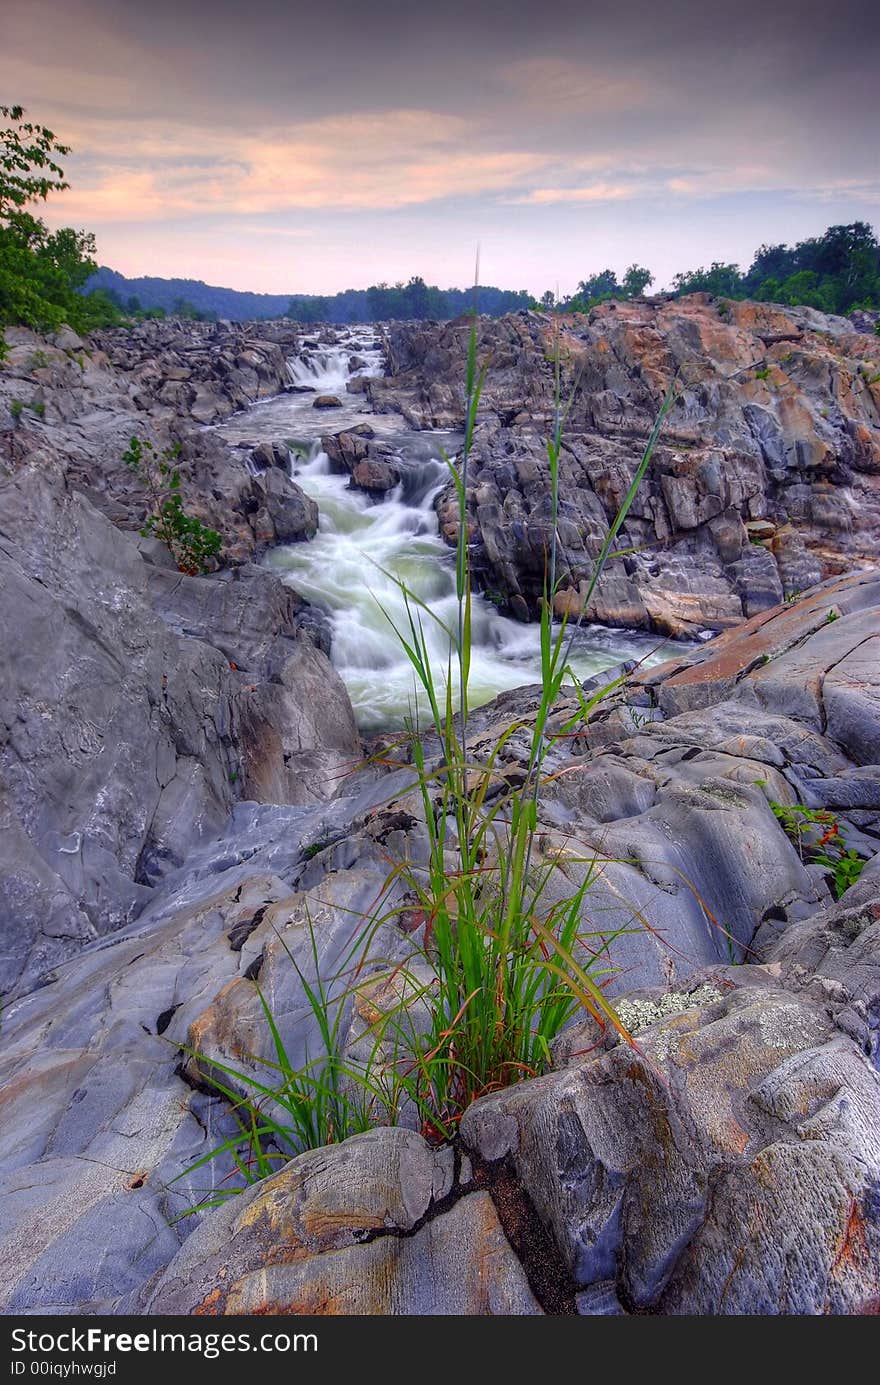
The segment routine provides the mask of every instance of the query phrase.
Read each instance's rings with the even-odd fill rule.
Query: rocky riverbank
[[[560,468],[560,523],[564,588],[556,598],[559,611],[579,609],[593,560],[634,474],[665,392],[674,381],[677,394],[651,468],[617,546],[627,554],[611,564],[586,613],[588,619],[681,635],[730,627],[827,577],[875,558],[880,519],[880,343],[870,323],[826,316],[811,309],[721,300],[700,293],[683,299],[603,303],[589,314],[556,319],[529,312],[479,324],[479,359],[488,363],[471,469],[469,504],[475,568],[482,583],[522,619],[533,617],[542,591],[552,518],[545,441],[553,419],[554,363],[558,345],[566,421]],[[375,408],[398,411],[417,426],[451,427],[461,423],[468,321],[394,325],[388,333],[389,377],[366,385]],[[452,486],[438,502],[442,531],[454,543],[458,521]]]
[[[112,329],[84,342],[67,329],[47,341],[24,329],[7,329],[8,354],[0,372],[0,458],[12,469],[36,468],[67,483],[120,528],[137,531],[144,520],[148,498],[140,481],[121,461],[133,434],[153,442],[158,449],[177,447],[185,508],[223,536],[222,564],[245,563],[274,543],[306,538],[315,532],[318,511],[278,467],[262,463],[249,470],[217,434],[203,428],[289,388],[288,356],[298,349],[299,333],[292,324],[233,325],[147,321],[131,329]]]
[[[168,325],[156,374],[147,335],[79,347],[16,336],[0,377],[0,558],[6,655],[0,682],[4,1013],[0,1064],[0,1306],[5,1312],[628,1313],[868,1313],[880,1304],[880,1071],[880,576],[868,569],[833,576],[744,619],[717,639],[627,678],[575,736],[561,734],[577,702],[561,700],[537,841],[567,895],[596,860],[586,907],[591,925],[610,935],[610,988],[635,1047],[584,1019],[564,1034],[550,1074],[483,1097],[468,1110],[455,1145],[431,1146],[412,1128],[381,1129],[299,1157],[216,1210],[179,1216],[235,1184],[229,1156],[184,1172],[233,1133],[228,1106],[205,1079],[212,1062],[255,1070],[273,1051],[255,982],[269,1001],[293,1063],[319,1044],[298,972],[336,978],[356,921],[374,913],[396,859],[425,853],[424,810],[407,767],[359,766],[362,751],[346,691],[325,654],[321,624],[292,590],[246,560],[264,544],[246,506],[255,478],[235,453],[159,393],[189,358],[202,387],[230,402],[210,332]],[[139,426],[182,441],[186,495],[224,523],[229,566],[208,577],[185,577],[136,535],[143,504],[117,457]],[[875,473],[851,457],[847,478],[791,482],[858,496],[850,530],[821,529],[811,508],[803,530],[804,553],[838,567],[868,555]],[[523,687],[473,714],[469,753],[478,762],[512,721],[521,723],[493,769],[510,783],[523,773],[538,698]],[[841,896],[828,866],[799,850],[777,813],[797,805],[829,814],[865,869]],[[367,383],[375,402],[410,410],[426,366],[400,355],[414,328],[389,333],[395,376]],[[372,938],[364,978],[410,956],[414,937],[389,917]],[[232,328],[217,339],[265,360],[265,390],[284,384],[272,342]],[[524,440],[527,424],[500,421],[496,379],[480,434],[485,469],[492,439]],[[666,377],[651,377],[650,339],[629,380],[646,418]],[[540,341],[546,325],[529,316],[482,328]],[[339,982],[343,1030],[354,1045],[364,1023]],[[547,372],[523,371],[537,425]],[[638,447],[635,424],[618,472],[597,466],[594,476],[624,475]],[[705,388],[736,419],[733,382]],[[877,458],[876,425],[866,421],[862,458]],[[685,540],[715,544],[710,515]],[[446,426],[440,391],[421,421]],[[208,465],[226,490],[201,489]],[[422,333],[459,342],[457,326]],[[736,441],[721,472],[735,476]]]

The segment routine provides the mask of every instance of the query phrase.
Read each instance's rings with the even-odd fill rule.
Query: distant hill
[[[277,318],[285,312],[290,303],[291,294],[277,295],[246,292],[208,285],[202,281],[189,279],[166,279],[155,277],[128,278],[109,268],[101,266],[85,286],[85,293],[102,288],[123,308],[131,308],[129,300],[136,298],[141,309],[161,308],[170,315],[183,302],[201,313],[237,321]]]
[[[304,322],[321,321],[340,324],[414,318],[449,319],[473,307],[474,289],[440,289],[415,276],[406,284],[377,284],[365,290],[345,290],[332,296],[252,293],[208,285],[199,280],[150,277],[128,278],[107,267],[100,267],[84,287],[85,294],[101,288],[126,312],[160,309],[166,313],[243,321],[272,319],[287,315]],[[478,291],[479,310],[494,317],[532,305],[528,292],[481,286]]]

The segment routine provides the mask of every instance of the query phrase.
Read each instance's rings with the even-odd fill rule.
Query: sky
[[[191,277],[234,288],[281,293],[325,293],[418,275],[444,287],[469,283],[478,246],[483,283],[568,294],[591,272],[638,263],[650,268],[660,289],[679,271],[718,260],[748,264],[759,243],[801,240],[835,223],[864,219],[880,229],[880,8],[863,0],[601,0],[473,0],[436,3],[352,0],[0,0],[0,104],[20,104],[74,149],[64,164],[71,187],[46,203],[45,220],[95,231],[100,262],[131,276]]]

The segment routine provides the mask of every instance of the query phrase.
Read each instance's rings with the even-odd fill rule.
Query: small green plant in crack
[[[653,722],[654,718],[652,711],[648,709],[641,711],[631,706],[627,708],[634,729],[640,730]]]
[[[310,860],[322,853],[326,849],[333,844],[331,839],[321,839],[310,844],[303,849],[302,855],[305,860]]]
[[[49,367],[51,363],[48,353],[44,350],[40,348],[32,352],[27,361],[26,369],[31,372],[41,369],[45,369]]]
[[[756,368],[754,372],[754,378],[760,380],[765,381],[769,379],[771,375],[771,369],[768,365],[763,367]]]
[[[222,542],[220,534],[186,512],[182,502],[180,470],[173,464],[181,451],[178,443],[159,453],[152,443],[133,436],[122,459],[143,483],[148,495],[149,513],[140,531],[142,537],[155,537],[167,545],[180,571],[190,576],[207,571],[219,553]]]
[[[12,417],[16,422],[21,419],[25,410],[28,410],[39,418],[43,418],[45,414],[45,404],[40,401],[33,402],[25,401],[14,397],[10,402],[9,407],[9,411]]]
[[[838,900],[860,877],[865,861],[856,850],[848,846],[842,826],[834,814],[827,810],[814,810],[802,804],[784,805],[769,799],[769,805],[786,833],[796,846],[802,861],[823,866],[832,877],[835,896]]]

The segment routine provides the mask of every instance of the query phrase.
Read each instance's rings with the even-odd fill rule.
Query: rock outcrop
[[[326,656],[309,638],[305,604],[263,570],[245,566],[214,578],[189,577],[146,561],[133,540],[116,528],[67,482],[28,467],[0,485],[0,564],[3,574],[5,647],[0,692],[4,888],[0,985],[5,990],[64,959],[85,942],[119,927],[137,915],[159,881],[222,828],[236,799],[301,804],[328,796],[340,769],[358,756],[359,742],[347,694]]]
[[[149,508],[144,484],[121,460],[133,435],[153,442],[159,451],[175,447],[186,510],[222,534],[224,565],[247,562],[271,544],[311,537],[317,526],[317,508],[288,475],[274,466],[248,465],[218,435],[203,428],[288,387],[287,360],[299,340],[292,324],[262,324],[259,337],[251,328],[221,324],[183,324],[169,320],[98,333],[86,343],[64,333],[53,344],[24,329],[7,329],[10,350],[0,373],[0,463],[13,470],[30,465],[62,475],[118,526],[138,531]]]
[[[554,362],[558,346],[566,420],[560,463],[560,612],[581,609],[592,564],[631,482],[665,392],[675,380],[677,396],[649,471],[615,547],[627,554],[613,561],[585,613],[587,619],[681,635],[728,627],[876,554],[880,525],[880,352],[877,337],[847,319],[825,316],[811,309],[716,300],[700,293],[683,299],[603,303],[586,317],[527,314],[479,322],[479,358],[488,364],[469,476],[469,516],[475,568],[484,587],[502,597],[513,613],[527,619],[541,596],[551,537],[551,500],[545,441],[553,426]],[[386,333],[390,377],[366,385],[375,409],[400,411],[416,427],[458,427],[462,421],[468,320],[451,324],[396,324]],[[442,532],[453,543],[459,523],[452,486],[437,502]]]
[[[592,853],[598,873],[586,905],[592,925],[613,932],[611,988],[635,1047],[584,1019],[562,1035],[553,1073],[483,1097],[465,1115],[456,1149],[429,1147],[413,1129],[378,1129],[339,1146],[304,1154],[218,1209],[173,1222],[173,1215],[231,1185],[236,1170],[224,1159],[184,1172],[231,1133],[228,1111],[208,1082],[212,1064],[257,1073],[273,1051],[253,977],[271,1004],[292,1063],[320,1042],[297,975],[336,977],[335,1004],[352,1005],[346,967],[357,919],[379,918],[392,860],[424,850],[409,771],[362,769],[327,804],[236,804],[226,828],[156,884],[137,921],[87,945],[6,1010],[0,1076],[4,1121],[0,1246],[5,1311],[469,1313],[851,1313],[875,1311],[880,1291],[880,1232],[877,1213],[880,1001],[880,879],[875,864],[836,902],[825,866],[805,864],[768,803],[830,805],[848,840],[870,857],[880,836],[876,742],[880,579],[858,574],[833,581],[665,665],[637,672],[599,707],[578,736],[559,741],[541,804],[541,849],[549,858],[567,843],[565,890],[577,887],[577,861]],[[498,726],[521,720],[496,768],[509,777],[527,756],[536,693],[524,688],[472,714],[471,756],[484,755]],[[360,965],[364,977],[410,955],[411,936],[386,915]],[[258,651],[233,644],[226,617],[215,612],[231,662],[271,658],[272,622],[253,632]]]

